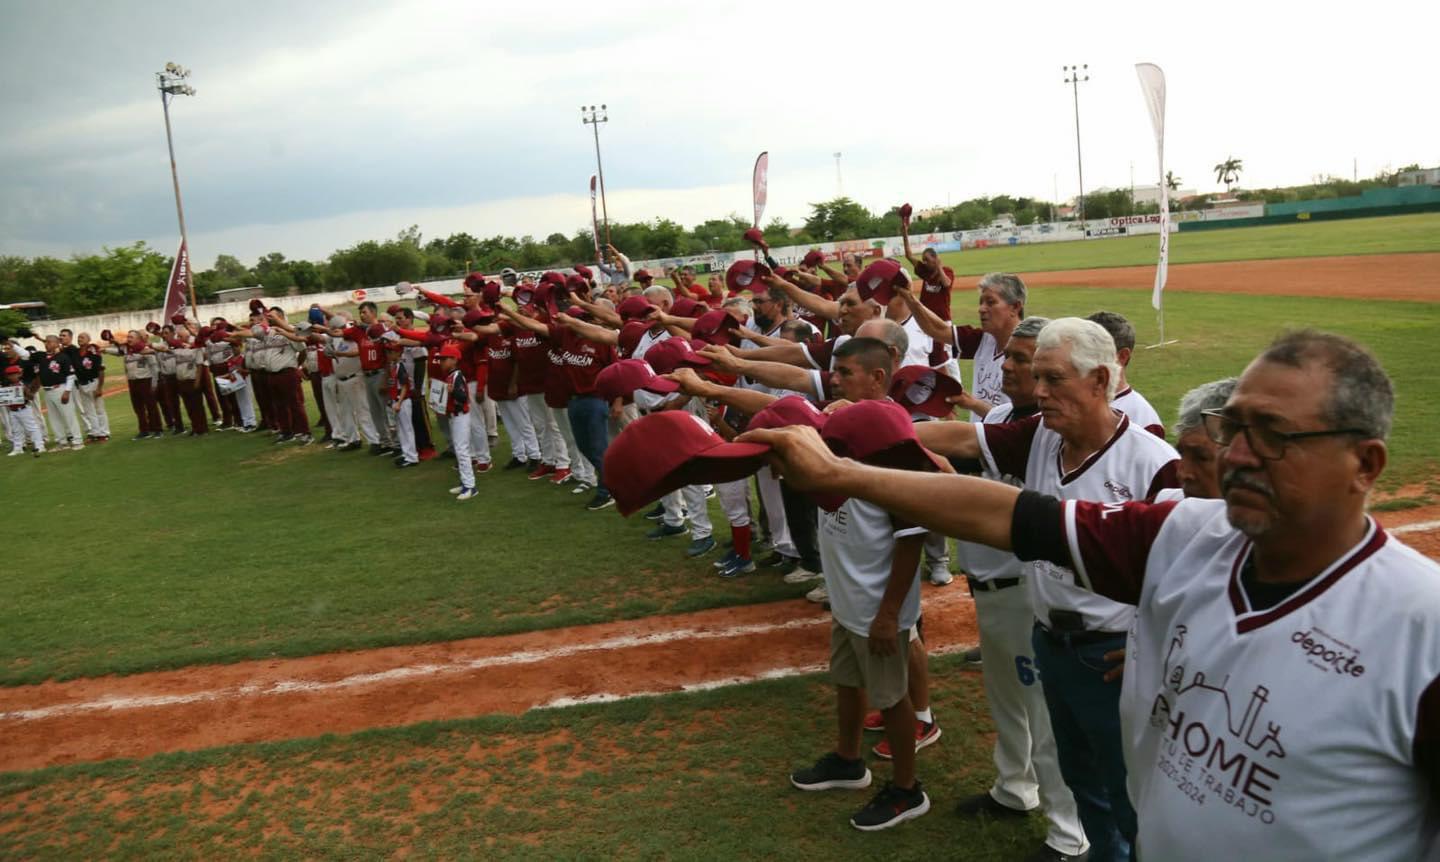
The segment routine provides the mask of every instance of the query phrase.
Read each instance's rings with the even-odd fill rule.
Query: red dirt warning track
[[[333,654],[288,660],[261,661],[0,689],[0,771],[294,738],[496,713],[521,713],[530,708],[609,700],[629,695],[690,690],[822,669],[828,657],[830,615],[818,606],[799,600],[491,638]],[[926,634],[932,653],[950,652],[977,643],[973,603],[960,580],[943,591],[926,586]]]
[[[1170,265],[1168,271],[1166,291],[1262,294],[1346,298],[1364,298],[1440,302],[1440,252],[1296,258]],[[1146,289],[1153,285],[1154,265],[1076,270],[1026,272],[1021,275],[1029,286],[1075,286]]]

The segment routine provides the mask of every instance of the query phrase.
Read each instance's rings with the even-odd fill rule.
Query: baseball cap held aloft
[[[735,262],[728,268],[725,276],[727,288],[731,294],[748,289],[755,290],[754,283],[757,279],[769,274],[770,270],[763,264],[752,260],[741,260]]]
[[[869,400],[851,405],[829,415],[821,431],[822,438],[835,454],[880,467],[936,472],[945,470],[940,460],[921,445],[914,431],[914,425],[905,408],[893,401]],[[816,503],[828,511],[835,511],[844,503],[847,496],[814,496]]]
[[[753,227],[745,231],[743,235],[745,240],[756,245],[762,249],[768,250],[768,246],[764,238],[762,230],[757,227]]]
[[[911,365],[900,368],[893,377],[889,395],[893,400],[910,410],[938,418],[949,417],[955,406],[945,399],[964,393],[964,387],[960,382],[939,370],[922,365]]]
[[[674,490],[693,484],[711,484],[744,479],[761,468],[770,449],[766,445],[750,443],[728,443],[696,417],[685,411],[673,410],[644,416],[628,425],[610,444],[604,457],[603,475],[620,513],[627,516]]]
[[[879,260],[866,267],[855,282],[857,291],[862,301],[872,300],[883,306],[887,304],[895,297],[895,287],[905,287],[909,285],[908,273],[898,264],[889,260]]]
[[[647,317],[656,307],[642,296],[632,296],[626,298],[617,306],[616,311],[623,321],[635,320]]]
[[[680,367],[698,368],[713,364],[709,358],[696,352],[688,340],[676,336],[652,345],[645,355],[645,360],[658,374],[668,374]]]
[[[658,394],[671,394],[679,390],[679,385],[671,380],[657,376],[647,361],[636,359],[625,359],[607,366],[600,372],[596,379],[596,392],[603,400],[610,402],[619,397],[625,403],[632,403],[635,390],[643,388]]]
[[[693,337],[704,341],[710,344],[721,345],[729,344],[731,340],[731,333],[738,328],[739,322],[723,308],[709,311],[696,320],[691,332]]]
[[[633,276],[634,280],[638,282],[645,281],[653,281],[653,275],[644,269],[639,269]]]
[[[814,249],[806,253],[802,260],[803,265],[814,267],[818,266],[825,261],[825,253],[817,249]]]
[[[799,395],[790,395],[778,399],[754,415],[747,425],[747,430],[756,430],[771,429],[800,425],[811,427],[823,431],[827,417],[808,400]]]
[[[618,349],[624,359],[632,356],[641,339],[650,327],[648,323],[638,320],[631,320],[623,324],[618,335]]]

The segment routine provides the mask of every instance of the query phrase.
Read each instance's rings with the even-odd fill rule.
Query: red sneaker
[[[537,480],[542,478],[555,472],[556,468],[552,465],[543,463],[533,471],[528,474],[528,480]]]
[[[419,461],[427,461],[435,459],[439,453],[432,447],[423,449],[418,452]]]
[[[933,722],[926,724],[916,721],[916,737],[915,748],[917,752],[921,749],[937,741],[941,735],[941,731],[937,723]],[[887,738],[872,748],[876,756],[887,760],[892,758],[889,742]]]
[[[492,467],[491,462],[475,462],[473,466],[473,471],[478,474],[488,473]]]
[[[554,470],[549,479],[551,483],[558,485],[564,484],[570,480],[572,471],[567,468],[559,468]]]
[[[863,730],[869,732],[883,732],[885,728],[883,714],[879,711],[871,711],[866,716],[863,722]]]

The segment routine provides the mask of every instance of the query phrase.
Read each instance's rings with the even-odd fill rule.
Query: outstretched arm
[[[555,318],[557,322],[562,324],[589,341],[618,346],[618,334],[616,330],[600,326],[573,318],[566,314],[560,312]]]
[[[952,339],[953,331],[952,325],[940,317],[920,302],[914,291],[910,287],[896,289],[896,293],[904,299],[909,310],[924,333],[940,343],[949,344]]]
[[[682,391],[690,395],[710,400],[716,400],[749,415],[754,415],[779,399],[775,396],[756,391],[715,384],[703,379],[690,368],[680,368],[674,372],[664,376],[680,384]]]

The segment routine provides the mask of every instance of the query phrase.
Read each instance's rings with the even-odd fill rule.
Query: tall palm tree
[[[1231,157],[1213,167],[1216,173],[1216,180],[1225,184],[1229,194],[1233,184],[1238,182],[1239,175],[1243,168],[1242,160]]]
[[[1179,188],[1182,181],[1181,178],[1175,177],[1172,171],[1167,171],[1165,177],[1165,186],[1171,191],[1177,191]]]

